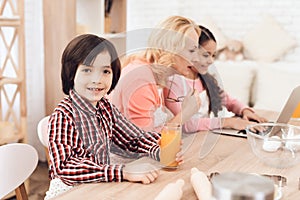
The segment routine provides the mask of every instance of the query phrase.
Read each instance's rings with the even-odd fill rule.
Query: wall
[[[32,145],[38,150],[40,160],[45,160],[44,149],[40,142],[38,138],[36,129],[38,121],[45,115],[45,93],[44,86],[45,88],[44,79],[44,60],[43,47],[44,49],[43,40],[43,28],[42,5],[42,1],[26,0],[25,3],[25,34],[26,54],[25,52],[26,60],[26,67],[27,101],[27,126],[28,142]]]
[[[300,1],[294,0],[255,0],[251,1],[229,0],[209,0],[211,1],[195,0],[184,1],[178,0],[129,0],[127,3],[128,8],[127,17],[127,30],[131,31],[139,28],[152,27],[160,21],[170,15],[182,15],[190,18],[199,23],[204,18],[208,16],[212,18],[226,36],[233,39],[242,39],[247,32],[261,20],[261,16],[265,14],[270,14],[293,36],[300,42],[300,12]],[[299,56],[294,55],[300,55],[300,49],[296,48],[296,54],[290,55],[286,58],[291,61],[300,60]]]

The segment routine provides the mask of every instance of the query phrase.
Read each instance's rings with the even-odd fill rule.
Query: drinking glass
[[[177,123],[168,123],[163,126],[161,133],[161,137],[160,146],[161,147],[160,162],[164,168],[177,168],[178,164],[176,160],[176,155],[180,150],[181,137],[182,133],[181,129],[181,125]]]

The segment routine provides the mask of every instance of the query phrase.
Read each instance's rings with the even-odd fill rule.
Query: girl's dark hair
[[[66,47],[62,55],[61,64],[62,64],[61,73],[62,87],[64,94],[68,95],[70,90],[72,90],[74,86],[74,80],[77,69],[80,64],[87,65],[91,65],[99,53],[106,51],[108,52],[111,58],[111,68],[113,72],[113,78],[111,87],[108,92],[108,94],[114,89],[119,79],[121,71],[121,65],[115,48],[113,44],[109,41],[101,37],[95,35],[89,34],[83,34],[72,39]]]
[[[198,73],[198,75],[207,93],[209,100],[209,113],[213,112],[214,116],[218,116],[218,111],[222,110],[222,99],[221,95],[224,91],[220,88],[217,80],[210,74],[209,73],[203,74]],[[198,43],[199,47],[203,45],[207,42],[211,40],[215,41],[216,43],[216,40],[214,36],[210,30],[205,27],[200,25],[201,33],[199,37]]]
[[[214,36],[211,31],[207,28],[201,25],[199,25],[200,30],[201,28],[201,33],[199,37],[198,44],[199,46],[202,45],[207,42],[211,40],[214,40],[212,41],[217,42]]]

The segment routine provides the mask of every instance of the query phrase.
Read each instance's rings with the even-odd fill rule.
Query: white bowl
[[[275,123],[261,123],[259,124],[251,125],[246,128],[247,135],[247,139],[251,147],[254,154],[263,162],[271,167],[282,168],[290,167],[300,163],[300,127],[295,126],[287,124]]]

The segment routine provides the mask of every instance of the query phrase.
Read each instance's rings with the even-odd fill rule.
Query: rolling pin
[[[190,180],[196,194],[199,200],[209,200],[213,199],[212,196],[212,186],[206,175],[206,174],[194,167],[194,168],[191,169],[191,176]]]
[[[184,180],[180,179],[179,179],[174,183],[170,183],[166,185],[156,197],[155,200],[169,200],[167,199],[174,200],[180,200],[182,197],[183,192],[182,189],[184,185]]]

